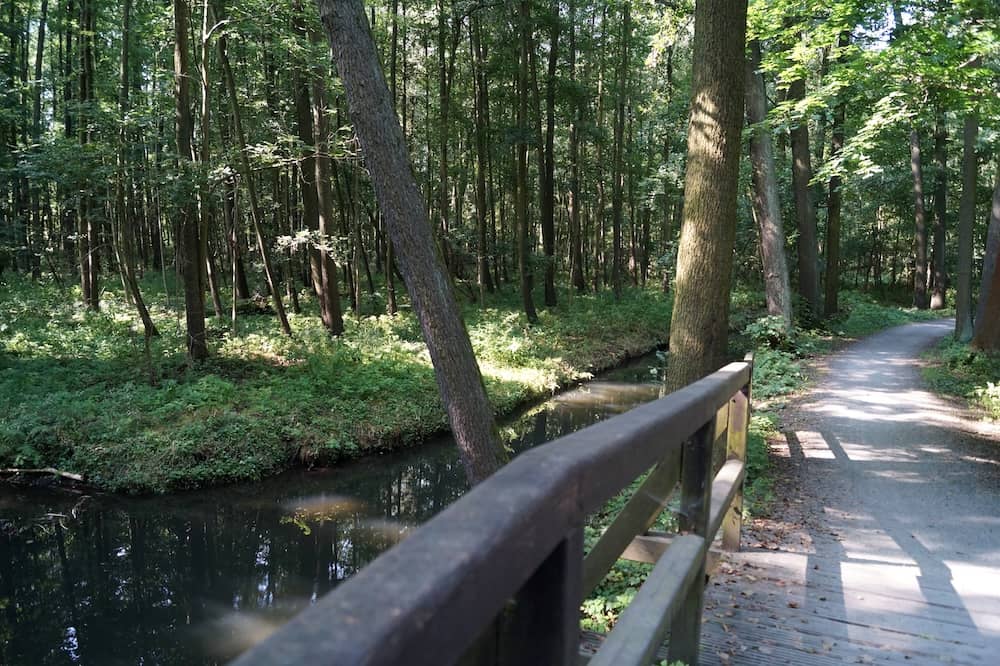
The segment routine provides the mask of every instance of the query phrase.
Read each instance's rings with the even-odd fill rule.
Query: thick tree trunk
[[[933,270],[930,308],[934,310],[943,309],[946,305],[946,294],[948,285],[946,237],[947,219],[947,131],[943,117],[939,114],[937,127],[935,133],[935,146],[934,151],[937,168],[935,176],[934,203],[935,218],[934,233],[934,245],[932,263]]]
[[[981,317],[976,323],[975,333],[971,341],[972,347],[982,350],[993,352],[1000,352],[1000,271],[994,270],[988,287],[981,298],[984,304]],[[995,251],[992,260],[995,266],[998,258]]]
[[[955,336],[959,341],[966,342],[970,340],[973,334],[972,305],[971,287],[972,283],[972,243],[975,212],[976,187],[978,176],[978,167],[976,149],[978,134],[978,117],[971,113],[965,116],[963,132],[962,191],[960,202],[959,217],[959,233],[956,299],[956,323]]]
[[[917,129],[913,128],[910,133],[910,161],[913,185],[915,232],[914,239],[915,250],[914,259],[914,306],[920,309],[928,308],[927,289],[927,235],[926,214],[924,201],[920,135]]]
[[[500,467],[504,457],[493,422],[492,412],[476,359],[446,272],[435,249],[431,225],[407,154],[404,136],[395,115],[361,0],[316,0],[345,89],[353,120],[380,205],[429,350],[442,399],[458,444],[470,483],[478,483]]]
[[[987,312],[988,302],[993,296],[998,255],[1000,255],[1000,171],[998,171],[996,183],[993,193],[991,211],[988,227],[981,279],[980,294],[974,326],[974,335],[978,337],[984,326],[990,325],[988,320],[990,316]],[[994,316],[997,311],[993,311]]]
[[[816,211],[813,202],[810,184],[812,177],[811,157],[809,147],[809,135],[807,118],[802,118],[791,131],[792,164],[792,177],[798,233],[798,290],[815,316],[821,314],[818,248]],[[802,100],[805,95],[805,81],[799,78],[789,86],[788,97],[792,100]]]
[[[736,207],[745,80],[744,55],[747,0],[703,0],[696,4],[693,50],[692,99],[685,181],[684,223],[682,227],[678,260],[675,300],[670,332],[670,358],[667,376],[668,388],[678,388],[707,375],[724,362],[728,335],[729,296],[736,228]]]
[[[781,317],[787,330],[791,330],[792,304],[787,261],[784,247],[785,243],[770,127],[765,125],[767,112],[764,82],[759,70],[761,55],[759,40],[752,40],[749,45],[750,57],[746,64],[746,99],[747,121],[753,128],[750,140],[753,191],[752,202],[759,232],[761,254],[765,285],[765,297],[769,314]]]
[[[200,251],[199,222],[190,197],[186,197],[180,207],[179,234],[177,241],[178,260],[184,288],[188,356],[195,361],[206,358],[208,354],[205,331],[204,291],[201,281],[201,266],[203,262]],[[175,41],[174,64],[175,117],[175,132],[177,159],[183,177],[190,178],[192,153],[191,140],[193,125],[190,107],[188,45],[189,19],[188,0],[173,0]]]

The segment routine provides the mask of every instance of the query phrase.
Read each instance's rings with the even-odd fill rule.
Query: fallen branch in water
[[[58,470],[54,468],[22,469],[23,468],[5,468],[0,470],[0,475],[30,474],[34,474],[38,475],[47,474],[53,475],[80,482],[84,482],[84,477],[80,474]]]

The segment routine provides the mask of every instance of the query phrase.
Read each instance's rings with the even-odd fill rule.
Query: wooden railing
[[[750,407],[752,357],[745,361],[729,364],[712,375],[656,401],[524,453],[236,661],[237,665],[310,664],[438,665],[484,663],[547,665],[578,663],[580,602],[597,586],[620,556],[657,562],[644,584],[590,662],[590,666],[648,664],[668,635],[670,659],[697,664],[706,562],[709,546],[721,527],[723,548],[739,549],[746,438]],[[582,523],[646,471],[650,474],[585,558]],[[670,536],[647,532],[679,486],[679,535]]]

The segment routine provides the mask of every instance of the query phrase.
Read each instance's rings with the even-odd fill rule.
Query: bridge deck
[[[784,441],[773,448],[777,505],[770,515],[745,527],[742,553],[727,554],[708,585],[702,630],[702,664],[1000,664],[1000,428],[979,423],[959,407],[920,389],[920,351],[951,330],[952,322],[929,322],[887,330],[834,356],[814,390],[787,410]]]

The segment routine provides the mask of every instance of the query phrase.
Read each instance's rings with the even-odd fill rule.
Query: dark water
[[[135,499],[53,490],[0,487],[0,664],[208,664],[225,662],[265,636],[300,609],[320,597],[464,492],[464,473],[452,443],[444,438],[410,451],[363,460],[332,470],[291,472],[261,483],[161,497]],[[650,355],[527,411],[503,425],[516,451],[555,438],[659,396],[655,378],[656,356]]]

